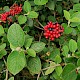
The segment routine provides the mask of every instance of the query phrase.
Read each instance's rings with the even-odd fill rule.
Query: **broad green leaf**
[[[57,63],[61,63],[62,59],[61,59],[60,55],[57,55],[54,60],[56,64]]]
[[[31,57],[36,57],[36,52],[32,49],[31,48],[27,50],[28,55],[33,56]]]
[[[23,15],[20,15],[18,18],[18,20],[19,24],[23,24],[27,21],[27,17]]]
[[[63,80],[76,80],[77,76],[76,72],[76,68],[74,64],[70,63],[71,64],[67,64],[64,68],[62,74],[62,76]]]
[[[29,12],[31,11],[31,4],[27,1],[25,1],[23,7],[24,11]]]
[[[7,80],[14,80],[14,77],[11,77]]]
[[[45,43],[41,42],[35,42],[37,43],[33,43],[31,47],[31,48],[37,52],[37,53],[42,51],[44,49],[45,45]]]
[[[25,42],[24,45],[27,50],[29,47],[30,47],[33,40],[33,38],[27,38],[29,39],[25,38]]]
[[[4,29],[2,25],[0,25],[0,35],[1,37],[3,33],[4,35]]]
[[[37,12],[33,11],[31,11],[30,13],[29,11],[28,17],[31,18],[37,18],[38,16]]]
[[[77,66],[80,66],[80,57],[77,62]]]
[[[80,3],[76,4],[73,5],[73,10],[76,11],[80,11]]]
[[[57,7],[56,7],[58,12],[61,14],[62,12],[62,6],[61,5],[57,5]]]
[[[7,51],[4,49],[0,51],[0,59],[3,59],[1,58],[7,54]]]
[[[19,25],[20,24],[13,23],[15,24],[13,24],[9,27],[7,36],[9,43],[11,43],[13,46],[18,47],[22,47],[24,44],[25,39],[25,35],[23,31]]]
[[[74,18],[70,19],[70,22],[80,22],[80,19],[76,17],[72,17]]]
[[[69,42],[69,48],[71,52],[75,52],[77,49],[77,42],[75,40],[71,39]]]
[[[66,27],[64,30],[65,35],[66,34],[70,34],[72,32],[72,28],[70,27]]]
[[[63,53],[62,51],[63,56],[66,56],[67,58],[69,50],[69,49],[67,45],[64,45],[62,49]]]
[[[37,5],[43,5],[47,3],[49,1],[47,0],[34,0],[34,3]]]
[[[70,20],[70,13],[68,11],[64,10],[64,17],[67,19],[65,20]]]
[[[62,66],[57,66],[55,69],[56,72],[58,76],[60,76],[62,72],[63,71]]]
[[[18,73],[25,67],[26,61],[24,52],[12,51],[14,52],[10,53],[7,59],[7,67],[10,73],[13,73],[11,74],[16,75]]]
[[[4,49],[6,47],[6,43],[2,43],[4,44],[0,45],[0,51]]]
[[[55,6],[55,5],[54,1],[49,1],[51,2],[48,2],[47,6],[50,10],[54,10]]]
[[[38,56],[34,57],[33,59],[33,57],[29,57],[27,63],[27,67],[31,74],[38,74],[40,72],[41,68],[41,62]]]
[[[45,75],[47,75],[53,72],[55,68],[54,66],[57,65],[53,62],[50,62],[50,66],[48,66],[52,68],[50,68],[45,71]]]

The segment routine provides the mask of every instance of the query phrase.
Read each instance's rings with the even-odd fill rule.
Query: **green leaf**
[[[29,11],[28,17],[31,18],[37,18],[38,16],[38,15],[35,11],[31,11],[30,13]]]
[[[20,24],[13,23],[15,24],[13,24],[9,27],[7,36],[9,43],[11,43],[13,46],[18,47],[22,47],[24,44],[25,39],[25,35],[23,31],[19,25]]]
[[[75,80],[76,80],[77,76],[76,72],[76,68],[74,64],[70,63],[72,64],[67,64],[64,68],[62,74],[62,76],[63,80],[72,80],[70,79]]]
[[[75,40],[71,39],[69,42],[69,48],[71,52],[75,52],[77,49],[77,42]]]
[[[37,5],[43,5],[47,3],[49,1],[47,0],[34,0],[34,3]]]
[[[62,59],[61,59],[60,55],[57,55],[54,60],[56,64],[57,63],[61,63]]]
[[[50,10],[54,10],[55,6],[55,5],[54,1],[49,1],[51,2],[48,2],[47,6]]]
[[[23,7],[24,11],[29,12],[31,11],[31,4],[27,1],[25,1]]]
[[[0,59],[3,59],[1,58],[7,54],[7,53],[5,49],[4,49],[0,51]]]
[[[70,19],[70,22],[80,22],[80,19],[76,17],[72,17],[74,18]]]
[[[28,18],[27,24],[29,27],[33,27],[33,20],[30,18]]]
[[[18,20],[19,24],[23,24],[27,21],[27,17],[23,15],[20,15],[18,18]]]
[[[40,72],[41,68],[41,62],[38,56],[34,57],[33,59],[33,57],[29,57],[27,63],[27,67],[31,74],[38,74]]]
[[[77,61],[77,66],[80,66],[80,57]]]
[[[25,42],[24,45],[27,50],[29,47],[30,47],[33,40],[33,38],[27,38],[29,39],[25,38]]]
[[[14,77],[11,77],[7,80],[14,80]]]
[[[31,57],[36,57],[36,52],[32,49],[28,49],[27,51],[28,55],[33,56]]]
[[[79,0],[72,0],[73,3],[79,3]]]
[[[25,67],[26,61],[24,52],[12,51],[14,52],[10,53],[7,59],[7,67],[10,72],[14,75],[16,75],[18,73]]]
[[[62,66],[57,66],[55,69],[56,72],[58,76],[60,76],[62,72],[63,71]]]
[[[37,43],[33,43],[31,47],[31,48],[37,52],[37,53],[41,52],[44,48],[45,47],[45,43],[41,42],[35,42]]]
[[[51,53],[49,57],[50,60],[54,61],[56,56],[59,55],[60,55],[60,51],[57,47],[56,49],[54,49]]]
[[[2,43],[4,44],[0,45],[0,51],[4,49],[6,47],[6,43]]]
[[[45,71],[45,75],[47,75],[53,72],[55,68],[56,67],[52,67],[56,65],[54,62],[50,62],[50,66],[48,66],[52,68],[50,68]]]
[[[64,30],[65,35],[66,34],[70,34],[72,32],[72,28],[70,27],[66,27]]]
[[[4,29],[2,25],[0,25],[0,35],[1,37],[3,33],[4,35]]]
[[[67,45],[64,45],[62,49],[63,53],[62,51],[63,56],[66,56],[67,58],[69,50],[69,49]]]
[[[64,10],[64,17],[67,19],[65,20],[70,20],[70,13],[68,11]]]
[[[80,3],[76,4],[74,4],[73,9],[75,11],[80,11]]]

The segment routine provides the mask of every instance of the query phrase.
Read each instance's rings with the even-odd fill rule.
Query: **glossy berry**
[[[0,14],[0,21],[5,22],[8,20],[11,21],[11,19],[9,19],[9,16],[13,16],[17,14],[21,13],[22,9],[21,4],[19,7],[17,4],[13,4],[10,8],[10,10],[11,11]]]
[[[50,22],[45,26],[44,27],[44,34],[45,38],[52,40],[51,41],[55,40],[55,39],[60,37],[64,30],[64,29],[61,25],[57,23],[53,24],[54,23]]]

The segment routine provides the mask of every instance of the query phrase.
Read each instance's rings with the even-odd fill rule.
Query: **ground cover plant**
[[[1,0],[0,3],[0,80],[80,80],[80,1],[78,0]]]

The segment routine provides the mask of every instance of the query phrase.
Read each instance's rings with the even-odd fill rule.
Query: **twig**
[[[6,79],[4,80],[8,80],[8,70],[6,67]],[[7,67],[7,64],[4,58],[3,56],[3,59],[6,66]]]
[[[41,27],[45,27],[37,20],[39,19],[36,20]]]
[[[39,38],[39,42],[40,42],[43,32],[42,30],[40,37]]]
[[[41,28],[36,25],[34,25],[35,27],[41,30],[43,30],[43,28]]]
[[[42,71],[40,71],[37,77],[37,80],[39,80],[39,79],[41,72]]]
[[[55,66],[51,66],[43,69],[41,70],[46,70],[50,68],[54,68],[58,66],[60,66],[60,64],[56,64]]]
[[[8,80],[8,70],[6,68],[6,79],[4,80]]]

